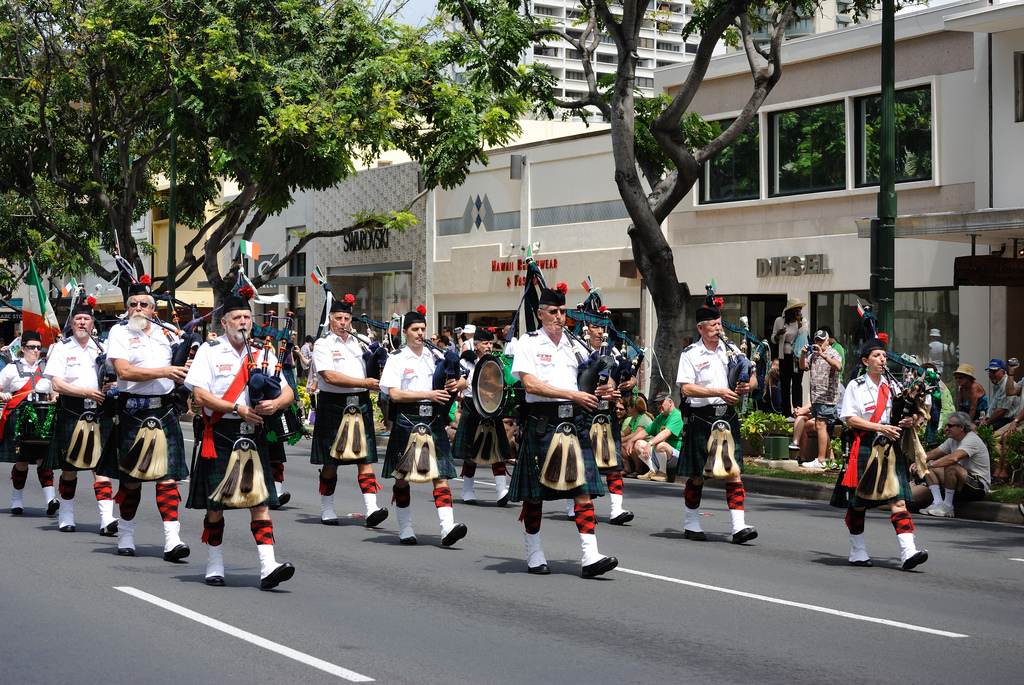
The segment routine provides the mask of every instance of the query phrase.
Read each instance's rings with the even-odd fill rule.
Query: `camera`
[[[804,353],[809,355],[813,353],[815,350],[815,346],[812,344],[807,344],[804,349]]]
[[[1019,365],[1019,361],[1015,358],[1010,358],[1007,362],[1008,367],[1013,368],[1018,367]]]

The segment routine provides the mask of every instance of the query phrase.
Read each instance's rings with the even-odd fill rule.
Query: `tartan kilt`
[[[455,478],[457,474],[452,457],[451,446],[447,434],[448,412],[433,415],[429,422],[418,416],[399,413],[394,420],[386,451],[381,476],[394,479],[393,473],[407,447],[413,428],[422,422],[430,427],[435,447],[439,479],[448,479]],[[440,405],[434,405],[436,409]]]
[[[294,401],[299,401],[299,397],[297,389],[296,376],[295,377],[294,367],[283,368],[282,369],[282,373],[285,379],[292,390],[294,395]]]
[[[243,436],[239,431],[242,421],[222,419],[213,426],[214,445],[217,456],[212,459],[200,457],[195,460],[194,469],[190,479],[189,493],[186,504],[186,508],[217,511],[236,508],[227,506],[210,498],[224,478],[234,443],[241,437],[249,438],[255,443],[269,496],[260,505],[277,506],[278,500],[270,464],[269,450],[264,428],[258,426],[255,433]]]
[[[709,421],[693,413],[685,426],[683,440],[681,446],[678,468],[678,476],[705,478],[704,469],[708,454],[707,444],[715,420]],[[742,451],[739,416],[734,412],[728,420],[735,445],[733,456],[742,474],[744,468]]]
[[[67,452],[71,445],[73,432],[81,414],[66,407],[61,406],[58,410],[57,422],[44,465],[51,470],[58,469],[65,471],[80,471],[65,460]],[[107,462],[114,461],[111,450],[103,450],[114,431],[113,417],[107,415],[100,407],[96,411],[99,421],[101,444],[101,457],[96,468],[97,472]],[[113,468],[117,470],[117,464],[113,463]]]
[[[477,414],[475,409],[472,405],[472,399],[463,398],[461,416],[453,441],[451,450],[454,458],[470,461],[469,454],[479,425],[482,418]],[[505,461],[510,457],[511,451],[502,417],[497,415],[493,420],[495,424],[495,431],[498,443],[498,451]]]
[[[119,462],[130,451],[139,429],[146,418],[155,417],[161,421],[166,436],[168,453],[168,472],[161,480],[170,480],[179,481],[188,478],[188,470],[185,458],[183,437],[175,406],[171,405],[153,409],[149,408],[137,410],[132,414],[122,408],[118,413],[118,423],[113,437],[117,442],[117,449],[115,459],[101,461],[103,469],[97,468],[96,474],[119,479],[123,483],[137,483],[146,482],[135,478],[120,470]]]
[[[599,469],[600,473],[605,474],[611,473],[623,470],[623,463],[621,453],[621,425],[618,419],[617,412],[613,409],[606,411],[597,411],[585,415],[585,420],[586,430],[589,436],[591,426],[595,418],[598,413],[607,415],[609,418],[609,423],[613,436],[617,466],[613,468],[603,468]]]
[[[16,427],[18,416],[23,409],[30,406],[27,402],[22,402],[12,411],[5,425],[3,438],[0,442],[0,462],[7,463],[27,462],[32,463],[40,461],[45,464],[50,447],[46,445],[26,445],[20,448],[16,435]],[[54,426],[55,433],[58,426]]]
[[[558,491],[543,485],[540,479],[542,466],[556,428],[560,424],[571,419],[549,419],[547,429],[543,435],[538,436],[536,430],[540,416],[529,414],[529,404],[527,404],[518,456],[511,478],[509,500],[515,502],[542,500],[546,501],[570,499],[582,495],[597,497],[605,495],[603,483],[596,465],[589,436],[589,426],[592,419],[581,413],[572,419],[583,454],[585,481],[581,486],[567,491]]]
[[[867,500],[856,496],[856,487],[852,488],[841,484],[848,467],[848,461],[844,466],[837,479],[830,502],[831,506],[839,508],[860,507],[866,507],[870,508],[902,500],[908,505],[914,501],[909,480],[909,463],[898,442],[893,444],[895,455],[895,471],[899,486],[899,492],[896,497],[886,500]],[[871,434],[862,438],[859,448],[857,461],[858,473],[858,482],[862,479],[871,449],[871,443],[875,434]]]
[[[359,406],[362,417],[368,456],[362,460],[346,461],[338,460],[331,456],[331,450],[340,427],[347,400],[353,394],[319,392],[316,415],[312,438],[311,463],[316,465],[339,466],[366,463],[376,463],[378,460],[372,403],[369,398],[369,393],[355,393],[359,398]]]

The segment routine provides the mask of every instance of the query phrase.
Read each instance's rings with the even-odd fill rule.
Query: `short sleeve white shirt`
[[[725,344],[719,341],[715,350],[708,349],[700,339],[685,349],[681,354],[678,366],[676,384],[681,388],[683,384],[693,384],[703,388],[722,389],[728,388],[728,358]],[[687,400],[692,407],[701,407],[717,404],[726,404],[721,397],[688,397]]]
[[[72,337],[62,342],[52,346],[52,352],[46,364],[44,374],[48,378],[58,378],[76,387],[92,390],[99,390],[99,385],[96,360],[100,353],[99,347],[93,338],[89,338],[84,349],[78,342],[76,338]]]
[[[843,421],[854,415],[870,422],[876,410],[877,401],[879,394],[880,385],[876,385],[866,373],[852,381],[847,387],[844,394],[840,416]],[[885,376],[881,380],[881,385],[890,385],[890,395],[887,401],[885,409],[877,423],[884,423],[888,422],[891,409],[893,391],[899,393],[899,388],[893,388]]]
[[[120,324],[113,327],[109,332],[107,353],[110,360],[123,359],[133,366],[149,369],[167,368],[171,365],[171,346],[180,340],[175,334],[160,327],[155,324],[151,324],[148,332],[132,332],[127,325]],[[118,390],[138,395],[157,396],[169,394],[175,389],[175,382],[167,377],[146,381],[132,381],[118,380]]]
[[[21,389],[32,377],[39,367],[39,362],[29,367],[22,359],[4,366],[0,373],[0,389],[4,392],[13,393]],[[36,393],[47,394],[52,393],[52,383],[46,378],[44,372],[44,377],[37,380],[35,384]]]
[[[366,379],[365,363],[362,357],[362,349],[354,336],[349,335],[347,341],[330,331],[327,336],[316,341],[313,351],[313,362],[317,373],[324,371],[334,371],[355,378]],[[365,388],[348,387],[333,385],[319,377],[319,390],[329,393],[348,394],[362,392]]]
[[[573,343],[567,334],[562,333],[558,343],[554,343],[545,331],[539,330],[523,336],[519,339],[511,372],[512,376],[521,381],[523,374],[531,374],[539,380],[560,389],[578,391],[578,365],[577,352],[584,357],[590,353],[586,349]],[[527,393],[525,397],[527,403],[566,401]]]
[[[198,387],[222,399],[233,383],[243,365],[249,361],[245,348],[237,352],[225,336],[220,336],[216,341],[204,343],[198,349],[183,384],[190,390]],[[267,350],[250,348],[257,367],[261,367],[263,360],[267,355]],[[234,401],[242,405],[249,405],[248,387],[243,387],[241,392]],[[241,418],[238,414],[231,412],[224,417],[236,419]],[[208,415],[213,415],[213,411],[207,408],[203,410]],[[268,371],[273,360],[269,359]]]
[[[424,347],[422,354],[418,355],[407,347],[403,347],[400,351],[389,356],[382,372],[379,385],[383,392],[388,392],[393,388],[413,392],[429,391],[433,389],[433,374],[436,367],[437,357]]]

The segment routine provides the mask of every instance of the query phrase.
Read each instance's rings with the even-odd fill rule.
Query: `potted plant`
[[[741,418],[741,437],[744,454],[751,456],[762,456],[764,452],[764,438],[770,436],[792,436],[792,427],[784,416],[777,414],[771,414],[755,410],[744,414]]]

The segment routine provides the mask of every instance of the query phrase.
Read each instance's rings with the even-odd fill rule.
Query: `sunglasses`
[[[566,315],[566,308],[549,308],[545,311],[552,315]]]
[[[43,349],[44,348],[40,345],[27,345],[29,346],[24,346],[23,349],[29,351],[38,351]]]
[[[150,307],[151,303],[147,301],[141,302],[129,302],[127,306],[129,309],[134,308],[146,309]]]
[[[954,424],[946,424],[945,428],[946,427],[948,429],[954,428],[958,428],[961,426]]]

